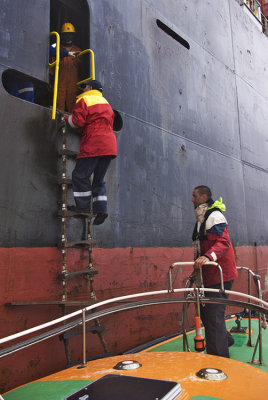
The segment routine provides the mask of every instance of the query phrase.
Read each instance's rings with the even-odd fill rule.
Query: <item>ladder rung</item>
[[[59,216],[67,217],[82,216],[91,217],[92,219],[93,215],[93,214],[89,212],[74,211],[68,210],[59,210],[58,213]]]
[[[63,184],[72,185],[72,180],[68,178],[59,178],[58,181],[59,184]]]
[[[74,157],[75,158],[78,154],[78,153],[72,150],[66,149],[59,149],[58,152],[59,155],[65,155],[70,157]]]
[[[96,241],[94,240],[83,240],[79,241],[72,241],[68,242],[68,241],[63,243],[61,242],[59,246],[60,247],[70,248],[71,247],[89,247],[96,244]]]
[[[66,279],[70,278],[74,276],[81,275],[86,275],[93,276],[98,274],[98,270],[97,270],[93,268],[89,269],[77,271],[68,272],[60,274],[59,276]]]

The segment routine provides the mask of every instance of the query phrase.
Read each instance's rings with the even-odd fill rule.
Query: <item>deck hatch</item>
[[[101,400],[105,399],[114,400],[119,400],[123,399],[134,400],[138,399],[141,400],[155,399],[162,400],[174,400],[181,394],[181,387],[179,383],[172,381],[153,379],[144,378],[129,376],[112,374],[108,374],[87,385],[83,388],[67,397],[63,400],[90,400],[88,399]]]

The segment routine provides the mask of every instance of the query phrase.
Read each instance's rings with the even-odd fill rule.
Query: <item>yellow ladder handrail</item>
[[[86,49],[82,51],[76,56],[79,57],[87,53],[90,53],[91,55],[91,76],[88,78],[84,79],[76,84],[76,86],[80,88],[80,84],[83,82],[93,80],[95,80],[95,69],[94,52],[90,49]]]
[[[56,36],[56,60],[48,65],[51,67],[55,65],[55,69],[54,88],[53,96],[52,115],[52,119],[54,120],[56,116],[56,104],[57,100],[58,84],[59,65],[60,59],[60,36],[57,31],[52,31],[49,36],[54,35]]]

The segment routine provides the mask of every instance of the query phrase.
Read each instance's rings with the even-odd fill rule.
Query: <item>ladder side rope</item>
[[[66,283],[67,263],[67,251],[66,244],[67,240],[66,231],[66,215],[65,211],[67,210],[67,188],[66,179],[67,159],[65,153],[64,155],[64,151],[67,147],[66,130],[66,125],[62,129],[62,148],[63,152],[62,157],[62,217],[61,222],[62,236],[61,241],[62,239],[62,247],[61,245],[62,253],[62,283],[63,287],[62,296],[62,301],[67,301],[67,287]]]
[[[63,315],[66,315],[66,310],[68,298],[67,281],[71,275],[69,272],[67,264],[67,254],[68,248],[75,247],[75,241],[73,245],[68,244],[67,231],[67,214],[68,210],[67,203],[67,193],[68,189],[67,168],[68,154],[67,139],[67,130],[65,122],[63,120],[61,124],[62,138],[61,171],[61,185],[62,189],[61,202],[61,242],[62,264],[62,268],[61,272],[62,278],[62,291]],[[89,269],[89,278],[87,275],[83,275],[85,279],[89,280],[90,304],[96,303],[97,299],[94,287],[94,278],[97,273],[97,271],[94,266],[92,255],[93,249],[93,243],[94,243],[91,231],[91,225],[92,215],[87,216],[83,216],[85,224],[85,231],[84,238],[87,243],[88,253],[88,265],[84,272]],[[99,339],[104,349],[105,353],[109,352],[106,342],[103,337],[101,327],[102,329],[99,319],[95,319],[94,322]],[[70,364],[69,344],[69,339],[64,338],[65,354],[66,352],[67,363]],[[93,309],[91,313],[95,313]]]

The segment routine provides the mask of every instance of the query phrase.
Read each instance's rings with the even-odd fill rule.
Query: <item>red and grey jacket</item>
[[[81,137],[80,151],[77,158],[104,156],[108,155],[113,156],[117,156],[117,149],[116,138],[113,129],[114,113],[107,100],[103,97],[101,92],[97,90],[91,90],[81,94],[77,98],[76,103],[73,109],[72,114],[68,116],[67,122],[74,128],[80,128],[82,139]]]
[[[206,212],[203,223],[202,223],[198,232],[197,223],[193,235],[193,240],[199,239],[200,245],[200,255],[205,256],[211,261],[217,262],[221,266],[223,273],[223,281],[226,282],[233,280],[238,276],[237,272],[233,247],[229,237],[227,221],[221,211],[218,207],[220,202],[216,201]],[[217,267],[209,265],[204,265],[202,268],[204,286],[209,287],[220,283],[220,274]]]

